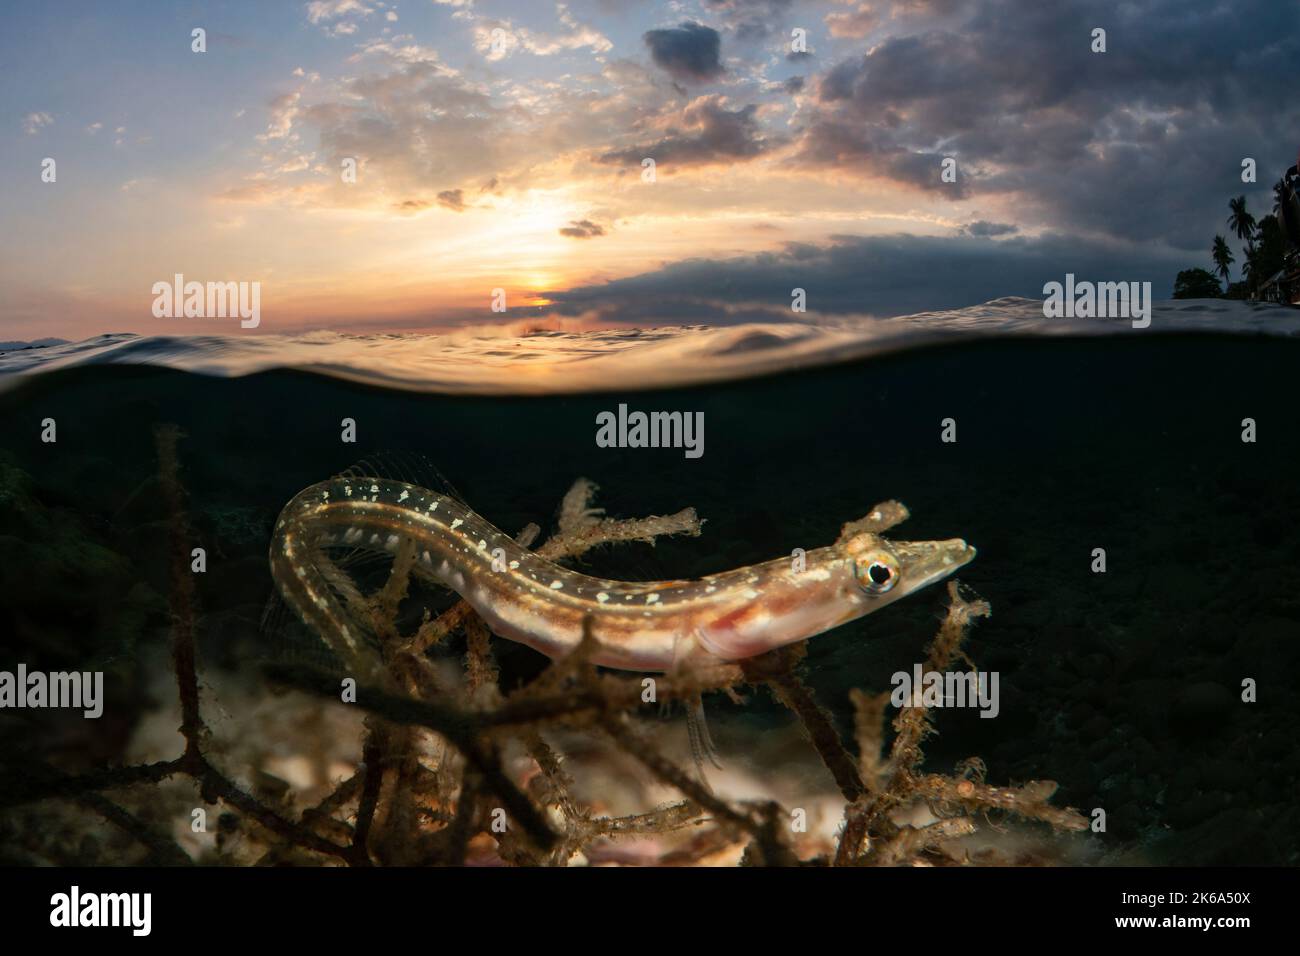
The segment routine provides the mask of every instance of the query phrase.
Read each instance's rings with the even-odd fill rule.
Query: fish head
[[[861,532],[840,543],[852,568],[852,574],[857,586],[857,617],[878,609],[945,578],[974,559],[977,550],[961,538],[925,541],[891,541],[871,532]]]

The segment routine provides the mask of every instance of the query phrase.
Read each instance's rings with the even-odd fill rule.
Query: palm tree
[[[1283,180],[1280,180],[1272,186],[1274,196],[1273,215],[1280,216],[1280,211],[1285,201],[1286,186]]]
[[[1230,267],[1235,260],[1223,236],[1216,235],[1212,249],[1212,258],[1215,264],[1215,270],[1223,279],[1227,283],[1230,279]]]
[[[1228,218],[1227,223],[1229,229],[1235,231],[1237,238],[1245,241],[1253,248],[1254,235],[1257,223],[1254,218],[1248,211],[1246,205],[1246,199],[1244,195],[1229,201],[1231,214]]]

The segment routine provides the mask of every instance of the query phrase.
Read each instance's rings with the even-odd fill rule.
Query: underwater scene
[[[285,368],[232,377],[116,361],[85,361],[13,380],[3,393],[4,655],[34,673],[103,674],[102,718],[67,710],[5,710],[3,846],[9,863],[333,864],[358,857],[389,864],[1294,864],[1300,831],[1292,801],[1300,704],[1287,675],[1298,666],[1300,433],[1287,408],[1299,346],[1293,337],[1199,331],[1078,336],[1017,334],[1011,302],[1002,304],[1011,327],[784,374],[665,388],[518,396],[422,393]],[[662,411],[702,423],[690,447],[601,447],[599,431],[621,415]],[[406,513],[402,494],[439,502],[447,521],[405,525],[408,550],[358,511],[325,521],[332,475],[381,515]],[[289,503],[307,489],[320,540],[294,560],[334,582],[313,596],[336,617],[302,612],[298,564],[282,560]],[[710,362],[690,329],[659,333],[644,349],[676,342],[685,379]],[[577,355],[601,336],[543,332],[522,338],[520,348]],[[952,542],[959,567],[932,575],[904,542]],[[725,346],[759,367],[786,339],[754,330]],[[890,607],[851,603],[879,585],[918,589]],[[610,616],[625,587],[636,589],[633,629]],[[311,627],[354,630],[356,649]],[[819,601],[845,621],[822,632]],[[482,536],[506,542],[496,569]],[[509,358],[483,376],[509,382]],[[1191,314],[1238,323],[1238,310]],[[836,578],[845,560],[866,583]],[[558,378],[567,359],[541,358]]]

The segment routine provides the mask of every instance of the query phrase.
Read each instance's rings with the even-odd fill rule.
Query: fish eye
[[[895,586],[900,572],[897,562],[892,556],[885,553],[874,553],[857,560],[855,564],[855,574],[859,584],[866,591],[873,594],[884,594]]]

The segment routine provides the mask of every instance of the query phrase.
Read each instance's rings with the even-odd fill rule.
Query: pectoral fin
[[[705,779],[704,770],[704,760],[706,759],[718,770],[724,769],[718,758],[717,750],[711,738],[701,696],[696,695],[687,701],[687,716],[688,732],[693,758],[701,779]]]

